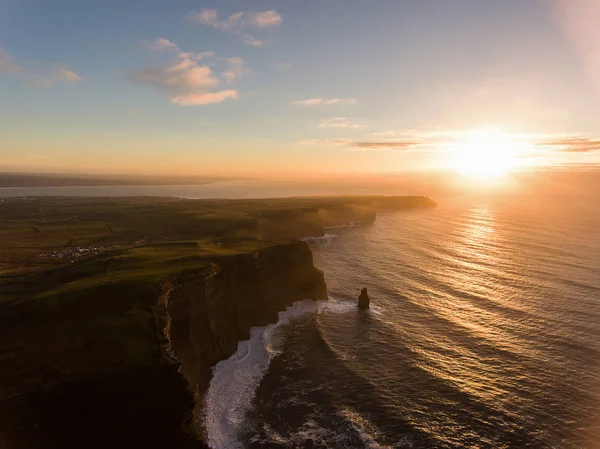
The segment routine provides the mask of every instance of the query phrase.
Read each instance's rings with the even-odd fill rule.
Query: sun
[[[448,164],[450,168],[464,176],[479,178],[495,178],[507,174],[518,166],[520,149],[518,143],[509,135],[497,130],[480,130],[467,133],[463,138],[449,146],[449,159]]]

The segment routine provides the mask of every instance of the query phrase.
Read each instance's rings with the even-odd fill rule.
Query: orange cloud
[[[220,103],[228,99],[235,99],[238,95],[236,90],[224,90],[219,92],[201,93],[196,94],[192,93],[187,95],[171,98],[171,102],[183,106],[192,106],[212,104]]]
[[[365,128],[365,125],[358,123],[354,120],[349,118],[341,117],[337,117],[339,118],[334,118],[326,120],[316,125],[321,128],[339,128],[354,129],[358,129]]]
[[[209,52],[199,53],[191,53],[179,51],[173,61],[167,65],[140,70],[130,75],[130,80],[136,83],[150,85],[167,92],[172,103],[184,106],[193,106],[220,103],[228,99],[234,99],[238,97],[237,91],[231,89],[219,90],[219,86],[225,83],[230,84],[247,73],[246,64],[244,60],[238,57],[228,58],[220,58]],[[221,73],[215,73],[209,64],[202,65],[198,62],[208,58],[212,58],[211,65],[226,64]],[[179,48],[169,41],[164,42],[159,39],[153,42],[158,43],[156,49]]]
[[[600,139],[594,139],[578,137],[572,137],[570,138],[558,138],[554,140],[544,141],[539,143],[539,146],[544,147],[549,147],[561,151],[575,153],[583,153],[587,152],[600,151]]]
[[[8,72],[17,75],[21,75],[28,79],[33,83],[38,85],[50,87],[60,82],[78,82],[82,80],[81,76],[66,66],[56,68],[51,74],[44,74],[39,71],[26,70],[21,66],[15,62],[11,54],[0,46],[0,70]]]
[[[168,49],[172,49],[176,51],[178,50],[177,45],[167,39],[163,38],[158,38],[153,41],[143,40],[142,42],[145,48],[152,51],[159,51]]]
[[[304,145],[324,145],[343,146],[347,146],[351,144],[353,140],[342,138],[335,139],[312,139],[302,140],[297,143]]]
[[[300,141],[297,143],[304,145],[322,145],[345,146],[349,148],[355,148],[368,150],[371,149],[407,150],[411,150],[423,145],[423,143],[415,140],[405,141],[375,141],[371,142],[365,141],[355,141],[351,139],[343,138],[335,138],[333,139],[309,139]]]
[[[422,142],[416,141],[375,141],[371,142],[355,142],[350,146],[363,149],[386,149],[405,150],[409,150],[413,149],[417,146],[422,144]]]
[[[314,98],[310,99],[304,100],[294,102],[293,105],[304,107],[310,107],[322,105],[354,105],[358,103],[358,100],[353,98],[334,98],[330,99],[318,98]]]

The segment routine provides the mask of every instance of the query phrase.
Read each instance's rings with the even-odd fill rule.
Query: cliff
[[[203,447],[196,437],[201,433],[201,423],[194,419],[210,379],[210,369],[215,363],[232,355],[239,341],[248,338],[250,328],[276,321],[277,313],[299,299],[326,299],[326,290],[323,273],[313,266],[311,250],[303,241],[266,246],[254,252],[206,258],[202,263],[155,279],[149,288],[142,289],[130,280],[78,290],[62,289],[53,295],[50,308],[45,297],[43,309],[39,302],[23,301],[4,309],[0,321],[2,328],[2,369],[0,376],[0,445],[3,449],[84,447],[93,448],[145,447]]]
[[[185,200],[169,198],[19,198],[0,202],[0,411],[0,449],[114,448],[202,448],[202,423],[197,419],[213,365],[233,354],[239,341],[249,338],[249,328],[277,321],[277,313],[299,299],[327,299],[324,275],[314,267],[309,245],[292,239],[323,235],[325,228],[354,222],[371,223],[380,209],[412,209],[436,205],[424,197],[326,197],[255,200]]]
[[[250,327],[261,326],[276,322],[278,313],[296,301],[304,299],[325,300],[327,296],[323,273],[312,265],[312,255],[306,243],[296,242],[266,249],[257,254],[224,258],[202,271],[200,275],[186,274],[178,278],[165,297],[169,320],[165,329],[169,339],[174,357],[181,363],[180,369],[192,388],[197,409],[194,416],[198,417],[204,394],[210,381],[210,368],[219,361],[230,357],[236,350],[239,341],[248,339]],[[201,423],[196,422],[196,430],[202,432]]]
[[[352,223],[368,224],[373,223],[379,210],[406,210],[435,207],[437,203],[426,197],[396,197],[376,196],[374,197],[361,197],[309,199],[297,199],[302,207],[280,209],[276,208],[261,212],[257,215],[258,221],[258,236],[264,240],[281,240],[323,236],[327,227],[343,226]]]

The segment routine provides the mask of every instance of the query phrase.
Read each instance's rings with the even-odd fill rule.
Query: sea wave
[[[208,445],[214,449],[231,449],[244,447],[239,438],[247,413],[251,406],[256,390],[269,367],[271,360],[281,352],[280,337],[280,328],[292,321],[307,314],[330,312],[335,313],[345,312],[356,306],[351,301],[318,301],[303,300],[295,303],[284,311],[279,313],[278,323],[262,327],[251,328],[249,340],[240,342],[236,352],[228,359],[220,362],[215,366],[212,379],[205,398],[204,413]]]

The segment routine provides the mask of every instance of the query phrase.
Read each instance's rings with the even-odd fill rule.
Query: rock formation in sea
[[[370,308],[370,299],[367,292],[367,288],[363,288],[360,295],[358,299],[358,307],[361,309],[366,309]]]

